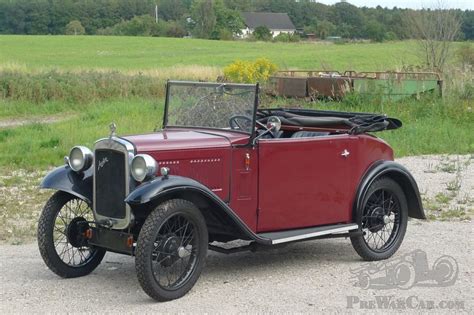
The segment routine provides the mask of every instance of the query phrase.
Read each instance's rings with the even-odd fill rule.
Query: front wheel
[[[174,199],[163,203],[150,213],[142,227],[137,242],[135,263],[138,280],[144,291],[152,298],[159,301],[167,301],[183,297],[194,285],[199,277],[207,254],[208,242],[208,233],[206,224],[203,216],[197,207],[189,201],[178,199]]]
[[[38,240],[39,250],[44,261],[51,271],[64,278],[73,278],[87,275],[95,269],[101,262],[106,252],[104,249],[90,247],[85,236],[85,231],[89,228],[88,221],[93,221],[93,214],[91,209],[87,203],[79,198],[67,193],[59,191],[54,194],[48,201],[45,206],[39,219],[37,236]]]
[[[394,180],[384,177],[373,182],[367,192],[366,197],[360,210],[357,214],[356,221],[364,234],[351,237],[352,244],[357,253],[365,260],[369,261],[386,259],[392,256],[399,248],[403,240],[407,228],[408,212],[408,208],[406,198],[404,192]]]

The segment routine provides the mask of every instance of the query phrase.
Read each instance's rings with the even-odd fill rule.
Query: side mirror
[[[276,133],[280,131],[282,123],[281,122],[280,118],[276,116],[272,116],[268,118],[266,126],[268,130],[272,132],[272,133]]]

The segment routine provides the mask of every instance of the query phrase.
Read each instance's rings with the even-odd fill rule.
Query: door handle
[[[347,149],[343,149],[345,150],[341,153],[341,157],[342,155],[345,159],[346,158],[350,155],[350,153]]]

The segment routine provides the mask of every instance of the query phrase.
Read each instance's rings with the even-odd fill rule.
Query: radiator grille
[[[126,216],[126,204],[124,201],[127,192],[126,185],[126,153],[108,149],[96,149],[95,154],[95,212],[102,216],[120,219],[124,219]]]

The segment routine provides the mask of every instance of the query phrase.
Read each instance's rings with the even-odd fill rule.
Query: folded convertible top
[[[286,109],[281,108],[277,109],[263,109],[259,111],[259,119],[264,121],[266,117],[273,116],[279,117],[283,125],[302,127],[332,127],[337,126],[348,130],[348,133],[354,134],[358,134],[366,132],[373,132],[400,128],[403,123],[399,120],[394,118],[390,118],[385,115],[366,113],[357,113],[345,112],[312,110],[300,109]]]

